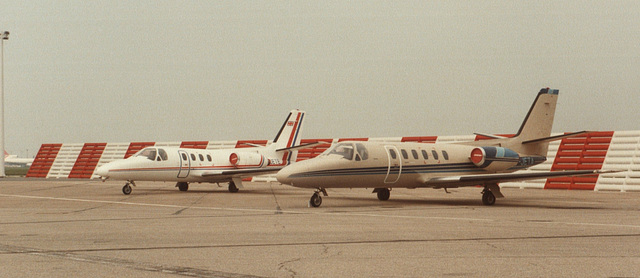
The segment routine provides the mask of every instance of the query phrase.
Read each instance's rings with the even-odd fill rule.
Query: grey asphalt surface
[[[187,192],[179,192],[172,183],[138,182],[131,195],[122,195],[120,181],[56,180],[5,178],[0,180],[0,277],[176,277],[453,277],[640,277],[640,193],[521,189],[502,189],[507,198],[497,200],[496,205],[489,207],[481,205],[481,188],[456,189],[447,194],[442,190],[420,189],[393,189],[390,201],[380,202],[368,189],[330,189],[320,208],[309,208],[307,203],[313,191],[272,183],[249,183],[236,194],[214,184],[192,184]]]

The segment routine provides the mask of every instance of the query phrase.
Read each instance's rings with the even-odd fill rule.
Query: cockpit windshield
[[[365,160],[368,159],[368,152],[365,146],[361,143],[339,143],[334,146],[326,151],[325,154],[327,156],[333,155],[337,155],[341,156],[346,159],[351,160],[355,159],[357,161]]]
[[[333,155],[337,155],[341,156],[346,159],[351,160],[353,157],[354,150],[353,149],[353,145],[350,143],[337,143],[333,148],[329,149],[327,153],[326,153],[328,156]]]
[[[155,161],[163,161],[169,159],[165,150],[161,148],[146,148],[138,152],[135,156],[145,157],[150,160]]]

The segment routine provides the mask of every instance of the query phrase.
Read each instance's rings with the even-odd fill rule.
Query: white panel
[[[54,161],[48,173],[47,178],[68,178],[69,174],[73,167],[85,143],[80,143],[78,144],[63,144]]]
[[[638,139],[636,138],[640,137],[640,130],[633,130],[631,131],[615,131],[614,133],[614,137],[632,137]]]
[[[154,146],[158,147],[162,147],[179,148],[181,146],[182,142],[156,142]]]
[[[640,131],[615,131],[608,151],[602,167],[603,170],[622,170],[624,171],[612,174],[600,175],[596,184],[594,190],[598,191],[602,190],[629,191],[640,191]]]
[[[207,149],[222,149],[235,148],[236,144],[237,146],[237,141],[209,141],[208,146],[207,144]]]
[[[438,136],[436,142],[437,143],[447,143],[462,142],[475,141],[476,135],[464,135],[460,136]]]
[[[383,138],[369,138],[369,141],[372,142],[400,142],[402,141],[402,137],[385,137]]]

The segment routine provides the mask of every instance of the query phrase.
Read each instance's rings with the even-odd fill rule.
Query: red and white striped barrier
[[[530,181],[502,183],[502,187],[593,190],[640,191],[640,130],[636,131],[612,131],[594,132],[553,142],[550,145],[546,162],[530,168],[524,171],[549,171],[597,169],[612,170],[622,170],[622,172],[606,175],[606,177],[595,176],[556,178]],[[262,145],[269,144],[268,140],[242,140],[238,141],[204,141],[158,142],[106,143],[62,144],[43,144],[27,174],[27,177],[46,178],[76,178],[81,179],[98,178],[94,173],[96,168],[108,162],[128,157],[145,147],[154,146],[212,149],[250,147],[247,143]],[[487,139],[482,136],[468,135],[464,136],[429,136],[374,138],[305,139],[300,144],[319,142],[337,142],[349,140],[388,142],[404,142],[447,143]],[[323,144],[299,151],[298,161],[315,157],[331,146],[329,144]],[[275,181],[274,175],[254,177],[253,181]]]

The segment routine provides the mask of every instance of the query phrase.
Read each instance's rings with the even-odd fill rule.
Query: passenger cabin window
[[[194,154],[190,154],[191,159],[194,161],[196,161],[196,156]]]
[[[401,152],[404,159],[408,159],[408,155],[406,151],[407,150],[402,149],[401,148]]]
[[[427,150],[422,150],[421,152],[424,159],[427,160],[428,160],[428,155],[426,151]]]
[[[435,160],[438,160],[438,153],[434,150],[432,150],[432,154]]]
[[[443,157],[445,160],[449,160],[449,158],[448,154],[444,149],[442,152]]]
[[[354,153],[353,145],[349,143],[339,143],[327,152],[327,155],[337,155],[341,156],[346,159],[351,160],[353,159]]]
[[[411,150],[411,152],[413,156],[413,158],[417,160],[418,158],[418,154],[416,150]]]
[[[207,154],[207,159],[210,163],[212,160],[212,159],[211,155]]]
[[[201,154],[199,154],[199,157],[200,161],[204,161],[204,156]]]

